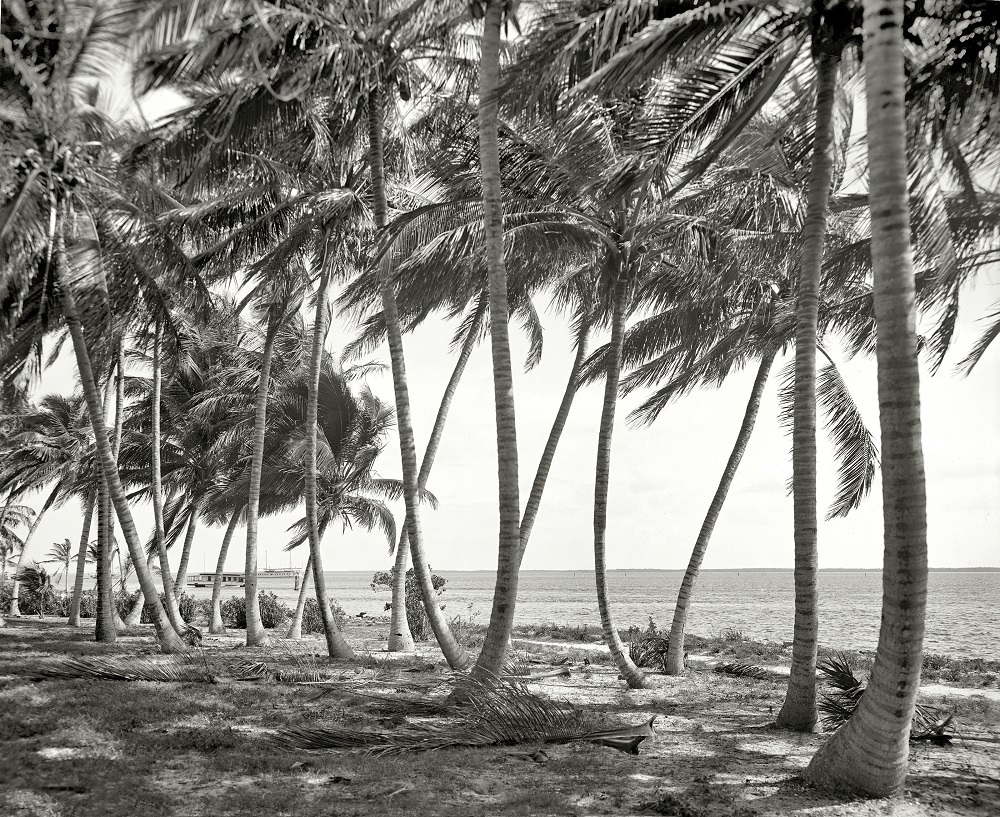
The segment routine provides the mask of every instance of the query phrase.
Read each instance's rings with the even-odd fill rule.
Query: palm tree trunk
[[[753,431],[767,380],[777,352],[777,348],[771,348],[762,355],[741,426],[721,479],[701,527],[679,590],[670,632],[665,671],[667,675],[678,675],[684,672],[684,641],[691,596],[713,531]]]
[[[430,436],[427,443],[417,479],[419,492],[424,489],[438,451],[446,420],[456,391],[477,340],[486,313],[487,301],[481,297],[450,379],[444,391]],[[399,651],[412,652],[416,647],[406,619],[406,599],[405,590],[409,551],[408,531],[404,521],[397,546],[393,576],[392,597],[388,651]]]
[[[224,634],[226,630],[221,615],[221,602],[222,580],[228,551],[240,518],[240,512],[236,511],[231,517],[221,545],[214,578],[211,605],[211,614],[209,630],[210,634]]]
[[[25,538],[19,556],[18,565],[14,572],[14,578],[9,613],[9,617],[20,617],[19,602],[19,596],[20,582],[16,579],[16,574],[22,566],[26,566],[31,560],[25,557],[39,525],[46,513],[54,503],[62,487],[62,483],[57,483],[47,498],[45,502],[33,521]]]
[[[116,364],[114,432],[112,446],[117,468],[123,434],[125,395],[125,355],[124,340],[120,340],[117,346],[117,360]],[[116,600],[116,593],[112,583],[111,588],[111,616],[117,633],[124,633],[129,625],[119,616]],[[109,498],[108,503],[108,514],[107,537],[109,545],[108,557],[110,562],[110,549],[114,542],[114,516],[111,511]],[[122,576],[123,584],[121,589],[124,590],[124,576]],[[119,553],[119,565],[121,563]]]
[[[97,492],[91,489],[84,504],[84,515],[79,548],[76,559],[76,569],[73,593],[68,621],[68,626],[81,626],[80,616],[87,552],[93,517],[97,500]]]
[[[140,588],[136,600],[125,617],[124,622],[127,627],[137,626],[141,621],[142,614],[145,604],[145,595],[141,587]],[[150,557],[146,562],[148,570],[153,557]]]
[[[151,429],[151,487],[155,526],[154,538],[160,565],[164,602],[170,622],[177,631],[181,632],[186,628],[181,618],[172,580],[172,575],[167,552],[165,537],[161,460],[161,399],[162,377],[161,350],[162,330],[158,323],[154,331],[152,362]]]
[[[320,524],[318,517],[318,482],[317,449],[318,397],[322,357],[327,331],[327,303],[330,278],[330,267],[324,251],[323,263],[316,295],[316,313],[311,352],[306,413],[306,446],[305,499],[307,526],[316,595],[321,617],[323,622],[328,651],[331,657],[349,660],[354,658],[354,651],[343,637],[330,607],[322,561]]]
[[[102,472],[107,480],[109,493],[132,558],[140,585],[152,608],[153,618],[159,644],[163,651],[169,653],[182,652],[187,648],[172,626],[157,596],[152,576],[146,566],[143,550],[118,472],[113,451],[104,420],[100,396],[94,376],[78,312],[68,282],[62,282],[63,313],[71,336],[80,376],[82,389],[95,435],[95,446]]]
[[[818,625],[817,562],[816,450],[816,357],[819,285],[833,165],[833,117],[840,53],[831,49],[816,56],[817,84],[814,149],[808,182],[806,216],[803,227],[796,311],[793,447],[793,501],[795,568],[794,572],[795,608],[791,670],[785,700],[775,722],[778,727],[811,732],[817,721],[816,676]]]
[[[261,621],[257,584],[257,563],[259,508],[265,440],[268,396],[270,385],[274,344],[279,328],[276,321],[269,321],[262,351],[260,377],[256,399],[253,444],[250,471],[250,480],[247,510],[247,531],[245,559],[246,646],[254,646],[268,643],[268,637]]]
[[[483,191],[485,241],[489,279],[490,330],[493,371],[498,461],[498,504],[499,510],[498,565],[490,622],[482,649],[472,674],[481,682],[500,676],[510,639],[515,611],[520,557],[520,506],[518,476],[518,458],[512,369],[509,338],[509,311],[503,240],[503,217],[498,141],[499,52],[503,3],[498,0],[489,0],[485,11],[480,70],[478,122]]]
[[[303,576],[299,590],[299,594],[291,625],[290,626],[286,637],[289,639],[300,640],[302,637],[302,628],[304,609],[308,593],[307,592],[309,581],[309,577],[312,565],[312,557],[310,552],[303,572]]]
[[[906,777],[910,730],[921,671],[927,584],[926,500],[922,450],[918,368],[906,161],[902,19],[903,0],[864,0],[864,54],[867,83],[870,184],[871,213],[881,438],[885,556],[883,578],[883,604],[879,642],[870,682],[853,717],[816,753],[804,776],[815,785],[876,797],[900,793]]]
[[[610,341],[608,348],[608,361],[604,399],[599,434],[596,464],[594,515],[595,574],[598,603],[605,640],[621,674],[630,688],[643,688],[646,682],[645,675],[631,660],[619,635],[610,606],[606,580],[606,549],[607,507],[610,478],[611,446],[618,392],[625,319],[625,305],[628,294],[628,282],[620,280],[615,283]]]
[[[197,518],[200,511],[200,504],[196,501],[190,511],[190,514],[177,575],[174,584],[175,597],[179,599],[184,587],[186,581],[191,549],[197,527]]]
[[[111,507],[106,479],[102,476],[98,492],[97,583],[97,604],[95,626],[95,641],[107,643],[115,643],[117,639],[117,628],[113,613],[114,607],[114,597],[110,555],[111,547],[110,531]]]
[[[543,493],[561,435],[565,427],[579,384],[580,371],[587,354],[590,324],[588,320],[581,329],[577,343],[577,350],[565,390],[536,471],[534,481],[520,523],[520,545],[518,561],[519,566],[526,549],[534,523],[538,513]]]
[[[379,267],[379,283],[392,370],[397,423],[400,445],[404,500],[406,511],[405,524],[413,556],[414,572],[420,587],[426,612],[437,641],[451,669],[465,669],[471,662],[469,656],[455,639],[436,599],[430,570],[424,551],[418,504],[418,480],[415,444],[411,417],[400,321],[394,292],[390,278],[387,258]],[[369,160],[373,191],[375,224],[380,231],[386,226],[387,210],[384,181],[381,104],[378,89],[371,91],[368,102],[370,147]],[[402,631],[391,628],[391,633]]]

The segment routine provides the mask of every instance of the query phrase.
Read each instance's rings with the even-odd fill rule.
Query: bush
[[[406,612],[407,620],[411,634],[416,641],[423,641],[428,639],[430,635],[430,628],[422,598],[422,592],[412,567],[406,573],[405,587],[406,597]],[[378,590],[386,588],[391,591],[395,572],[393,568],[388,571],[380,571],[374,574],[371,584],[373,590]],[[447,580],[442,577],[432,573],[432,584],[437,596],[444,592],[444,586]],[[387,603],[385,609],[390,611],[392,603]],[[441,609],[445,609],[444,605],[440,605]]]
[[[62,611],[69,603],[60,598],[51,590],[46,590],[42,595],[29,589],[22,583],[19,590],[18,605],[21,616],[38,615],[40,602],[43,608],[43,615],[69,615]],[[10,608],[14,584],[10,581],[0,589],[0,612],[6,615]]]
[[[310,598],[306,600],[304,607],[302,623],[302,633],[324,633],[323,623],[320,614],[318,602],[315,598]],[[339,603],[333,602],[331,604],[334,617],[339,628],[343,626],[344,619],[346,615]]]
[[[260,592],[258,596],[262,624],[267,629],[272,629],[280,626],[292,616],[293,612],[289,607],[279,600],[273,592]],[[229,598],[221,604],[221,615],[225,626],[237,629],[247,629],[245,597],[240,596]]]

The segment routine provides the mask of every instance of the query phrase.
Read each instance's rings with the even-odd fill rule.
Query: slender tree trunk
[[[157,596],[152,576],[146,566],[143,550],[118,472],[113,451],[104,420],[100,394],[97,387],[76,306],[68,283],[63,281],[62,299],[64,316],[71,336],[79,370],[82,389],[95,435],[95,446],[102,472],[107,480],[109,493],[132,558],[140,585],[151,605],[158,641],[162,650],[167,653],[182,652],[187,648],[172,626]]]
[[[795,567],[794,573],[795,599],[792,664],[785,700],[776,720],[777,727],[810,732],[817,722],[816,675],[818,632],[816,463],[816,357],[819,286],[833,166],[833,118],[840,52],[820,52],[816,58],[817,84],[814,149],[808,183],[806,216],[803,228],[796,311],[793,449],[793,500]]]
[[[310,572],[312,567],[312,557],[310,552],[304,569],[297,602],[292,621],[287,636],[288,639],[299,640],[302,638],[302,627],[305,603],[308,595],[308,588]]]
[[[667,675],[678,675],[684,672],[684,641],[691,596],[711,537],[753,431],[765,387],[777,350],[773,348],[765,352],[762,356],[738,434],[721,479],[703,522],[680,587],[670,632],[665,671]]]
[[[224,634],[226,630],[221,615],[221,602],[222,580],[229,548],[240,518],[240,512],[236,511],[231,517],[221,545],[213,583],[209,632],[213,634]]]
[[[537,517],[543,493],[561,435],[565,428],[576,393],[579,387],[579,379],[582,366],[587,354],[590,325],[588,321],[582,328],[577,344],[577,350],[566,387],[537,468],[533,484],[520,523],[520,544],[518,560],[519,566],[526,549],[534,523]]]
[[[498,565],[490,622],[482,649],[472,675],[482,681],[501,675],[513,625],[520,565],[520,506],[518,476],[518,458],[512,369],[509,338],[509,311],[503,240],[503,217],[498,139],[499,51],[503,4],[498,0],[489,0],[485,11],[480,70],[478,122],[483,191],[485,242],[489,280],[490,327],[498,460],[498,502],[499,510]]]
[[[406,511],[405,524],[413,556],[414,572],[420,587],[426,612],[436,638],[451,669],[465,669],[472,661],[455,639],[436,599],[430,570],[424,550],[418,503],[418,479],[415,444],[411,417],[400,321],[394,292],[390,278],[387,258],[379,267],[379,283],[392,369],[397,425],[400,442],[404,500]],[[372,90],[368,101],[370,150],[369,159],[373,191],[375,224],[380,231],[386,226],[387,210],[384,182],[381,105],[378,90]],[[392,628],[391,633],[402,632]]]
[[[197,519],[200,512],[200,504],[196,501],[193,505],[190,514],[177,575],[174,584],[175,596],[178,600],[182,592],[186,581],[191,549],[193,544],[195,534],[197,527]]]
[[[619,635],[610,606],[606,578],[606,551],[607,507],[610,479],[611,447],[617,401],[625,318],[625,309],[629,286],[626,281],[618,280],[614,286],[611,337],[608,348],[608,360],[605,391],[599,434],[596,463],[594,518],[595,573],[598,603],[605,640],[622,676],[630,688],[643,688],[646,683],[645,675],[630,658]]]
[[[40,523],[57,498],[62,486],[59,482],[50,493],[45,502],[33,521],[26,536],[19,555],[18,565],[14,572],[14,578],[9,613],[9,617],[20,617],[19,602],[19,595],[20,583],[16,577],[18,572],[23,566],[27,566],[32,560],[27,557],[31,544]]]
[[[151,487],[155,526],[154,538],[160,566],[163,591],[163,600],[171,625],[180,633],[186,628],[181,617],[174,590],[166,543],[164,520],[164,506],[162,486],[161,451],[161,403],[162,371],[161,354],[162,328],[157,324],[154,331],[152,362],[151,429]]]
[[[324,628],[329,657],[349,660],[354,658],[354,652],[341,633],[331,609],[323,570],[320,527],[318,516],[318,482],[317,449],[318,397],[323,350],[327,332],[327,303],[330,278],[330,265],[324,251],[323,265],[316,295],[316,313],[311,352],[306,413],[306,445],[305,500],[308,533],[317,601]]]
[[[120,340],[117,346],[117,357],[115,377],[115,400],[114,433],[112,445],[117,469],[123,434],[125,393],[125,355],[124,340]],[[129,625],[119,616],[116,600],[116,593],[112,582],[111,589],[111,616],[117,633],[124,633]],[[114,515],[111,511],[110,497],[108,503],[108,519],[107,534],[109,546],[108,557],[110,562],[111,551],[114,547]],[[121,589],[124,590],[124,574]],[[119,565],[121,563],[119,552]]]
[[[98,493],[97,512],[98,519],[97,576],[97,604],[95,624],[95,641],[107,643],[115,643],[117,639],[117,629],[113,612],[115,606],[110,554],[111,546],[110,532],[111,506],[106,478],[102,476]]]
[[[250,482],[247,509],[247,532],[245,558],[245,600],[247,628],[246,633],[246,646],[254,646],[268,643],[268,637],[261,621],[257,583],[257,563],[259,508],[266,428],[268,395],[270,386],[273,351],[279,327],[273,322],[269,322],[262,352],[260,377],[256,399],[253,444],[250,471]]]
[[[418,491],[422,491],[425,487],[439,447],[448,414],[457,388],[475,345],[485,317],[487,304],[485,297],[480,299],[473,320],[461,349],[452,374],[443,394],[433,428],[424,453],[417,479]],[[405,590],[409,551],[408,531],[404,521],[397,546],[393,576],[392,597],[388,650],[412,652],[415,648],[406,617],[406,599]]]
[[[145,604],[145,594],[140,586],[137,598],[127,614],[124,621],[127,627],[132,627],[141,623],[142,614]],[[146,562],[148,571],[154,557],[149,557]]]
[[[84,504],[84,515],[79,548],[76,559],[76,569],[73,592],[68,621],[68,626],[81,626],[80,614],[84,581],[86,560],[92,521],[97,501],[97,492],[91,489]]]
[[[866,68],[872,237],[880,414],[885,555],[883,578],[883,604],[879,642],[870,682],[853,717],[816,753],[804,776],[815,785],[875,797],[895,795],[903,789],[907,768],[910,730],[920,678],[927,587],[926,496],[922,450],[918,366],[906,162],[902,18],[903,0],[864,0],[864,55]]]

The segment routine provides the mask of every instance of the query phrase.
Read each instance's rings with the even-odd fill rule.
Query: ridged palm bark
[[[331,609],[327,591],[320,547],[322,538],[318,516],[318,469],[317,460],[318,438],[318,396],[323,350],[327,332],[327,303],[330,280],[330,266],[325,251],[316,294],[316,313],[311,350],[305,424],[306,430],[305,499],[307,527],[317,601],[324,627],[328,651],[331,657],[348,660],[354,658],[354,652],[341,633]]]
[[[816,454],[816,355],[819,287],[829,199],[834,163],[834,137],[833,114],[842,46],[841,41],[818,38],[819,52],[816,57],[817,85],[814,146],[808,183],[796,306],[793,446],[793,485],[795,609],[791,671],[785,699],[776,720],[776,726],[801,731],[812,731],[817,721],[816,692],[816,672],[818,635]]]
[[[247,515],[245,563],[246,646],[254,646],[267,643],[268,639],[261,620],[257,587],[257,559],[260,499],[266,428],[268,396],[271,378],[271,367],[278,325],[271,323],[265,336],[260,366],[260,376],[256,398]]]
[[[62,289],[62,304],[64,317],[71,337],[80,377],[82,390],[94,430],[96,451],[101,470],[108,483],[109,494],[130,553],[141,588],[149,602],[159,645],[165,653],[182,652],[187,648],[173,627],[159,599],[151,572],[147,569],[143,548],[136,529],[127,498],[118,473],[114,454],[104,421],[101,398],[94,376],[77,308],[68,283],[64,283]]]
[[[124,341],[119,341],[117,345],[117,358],[115,370],[115,402],[114,431],[112,441],[112,448],[117,467],[123,436],[125,396],[125,356]],[[110,591],[111,617],[117,633],[124,633],[130,625],[120,617],[115,599],[115,591],[113,585],[109,584]],[[107,531],[109,544],[114,542],[114,515],[111,511],[110,496],[108,502],[108,520]],[[112,548],[108,548],[109,565]]]
[[[97,547],[97,585],[98,589],[95,622],[95,641],[107,643],[115,643],[117,639],[117,629],[114,614],[115,607],[111,566],[111,532],[110,527],[112,512],[107,479],[102,475],[99,483],[97,507],[98,526]]]
[[[308,589],[310,573],[312,565],[312,557],[310,553],[304,569],[296,606],[290,626],[286,637],[289,639],[298,640],[302,639],[302,628],[304,609],[308,594]]]
[[[212,634],[224,634],[226,630],[221,617],[221,602],[222,580],[226,560],[229,548],[240,519],[240,512],[235,512],[231,517],[221,545],[213,582],[209,631]]]
[[[200,503],[196,500],[190,514],[176,577],[174,583],[175,597],[179,599],[186,582],[191,550],[197,528],[198,517],[200,512]]]
[[[594,509],[594,545],[597,598],[605,640],[619,671],[630,688],[643,688],[646,683],[645,675],[630,658],[619,635],[610,606],[606,578],[606,550],[607,508],[610,479],[611,447],[618,393],[626,307],[629,285],[627,281],[620,280],[615,283],[611,319],[611,338],[608,345],[606,382],[597,449]]]
[[[80,543],[76,559],[76,569],[68,622],[68,626],[81,627],[80,613],[88,548],[90,539],[90,533],[97,500],[97,491],[91,488],[84,503],[84,517],[82,525]]]
[[[419,583],[426,612],[437,641],[451,669],[466,669],[472,661],[455,639],[437,602],[423,543],[418,504],[418,475],[415,443],[412,425],[401,328],[395,294],[389,277],[388,260],[379,265],[379,284],[390,355],[401,457],[404,502],[406,510],[405,524],[412,552],[414,573]],[[372,89],[368,98],[369,160],[372,182],[376,228],[383,230],[387,222],[387,209],[384,180],[383,131],[380,95],[378,89]],[[402,631],[391,628],[391,634]]]
[[[544,489],[552,466],[559,441],[564,430],[580,383],[580,374],[587,355],[590,325],[588,321],[582,328],[577,343],[577,349],[563,396],[540,459],[526,505],[520,521],[518,564],[522,560],[539,510]]]
[[[742,422],[729,458],[698,535],[679,590],[670,632],[668,651],[664,669],[667,675],[678,675],[684,672],[684,639],[691,597],[709,542],[755,426],[764,390],[777,352],[777,348],[771,348],[762,355]]]
[[[161,572],[164,602],[170,622],[179,633],[186,627],[180,615],[175,593],[166,545],[164,522],[164,508],[162,484],[161,449],[162,442],[161,421],[162,361],[161,359],[162,329],[158,323],[154,329],[152,356],[151,435],[151,489],[155,528],[154,539]]]
[[[884,536],[883,608],[878,648],[869,683],[854,715],[818,752],[803,775],[815,785],[875,797],[894,795],[903,789],[907,768],[910,729],[920,677],[927,587],[926,498],[922,448],[914,290],[907,183],[902,19],[904,0],[864,0],[864,56],[866,69],[872,239],[882,457]]]
[[[426,446],[417,479],[418,491],[424,490],[438,451],[449,411],[458,386],[479,335],[486,312],[486,301],[481,299],[463,344],[451,376],[443,394],[431,433]],[[413,651],[415,647],[406,616],[406,597],[405,588],[409,557],[409,540],[407,527],[404,522],[399,538],[394,566],[388,651]]]
[[[506,655],[514,618],[520,563],[520,507],[518,477],[518,459],[512,370],[509,336],[509,310],[503,240],[503,214],[498,137],[499,53],[503,7],[501,0],[489,0],[485,9],[480,68],[478,122],[483,194],[485,244],[489,281],[490,329],[497,440],[499,527],[497,572],[490,621],[483,647],[473,671],[473,676],[483,682],[500,675]]]

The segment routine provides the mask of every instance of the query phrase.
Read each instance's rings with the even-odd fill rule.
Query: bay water
[[[710,570],[699,575],[692,602],[687,632],[704,636],[718,635],[727,630],[738,630],[750,638],[782,642],[792,640],[794,587],[791,570]],[[924,652],[967,658],[1000,659],[1000,570],[994,571],[930,571]],[[872,650],[877,646],[882,594],[882,571],[819,571],[820,643],[831,648]],[[584,626],[601,632],[594,577],[591,571],[526,571],[520,573],[515,623]],[[634,625],[644,628],[651,619],[658,628],[668,631],[683,571],[645,570],[612,570],[607,574],[614,618],[619,629]],[[447,615],[484,624],[489,620],[495,576],[491,571],[434,571],[448,580],[440,599]],[[371,572],[327,572],[328,591],[349,615],[382,616],[390,597],[389,589],[371,590]],[[290,606],[294,606],[297,595],[291,578],[260,578],[259,590],[273,593]],[[210,598],[211,588],[187,588],[187,592],[201,598]],[[226,587],[222,598],[243,594],[241,589]]]

